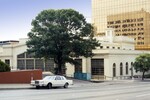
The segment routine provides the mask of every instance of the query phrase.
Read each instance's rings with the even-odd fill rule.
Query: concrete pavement
[[[35,89],[31,89],[7,90],[2,90],[0,93],[0,100],[50,100],[48,99],[57,100],[149,100],[150,96],[150,86],[149,82],[143,82],[139,81],[133,82],[126,81],[126,82],[115,81],[111,82],[97,83],[92,83],[84,81],[76,80],[74,86],[67,89],[60,88],[56,89],[38,89],[40,90]]]
[[[137,82],[135,83],[146,82],[150,82],[150,79],[146,79],[143,81],[140,80],[142,79],[138,80],[140,79],[136,80],[138,79],[130,80],[119,80],[107,81],[103,81],[98,83],[87,81],[73,79],[74,85],[69,87],[85,87],[89,86],[87,87],[94,86],[99,86],[108,85],[121,84],[125,84],[132,83]],[[21,89],[28,89],[35,88],[29,84],[0,84],[0,90],[6,90]]]
[[[8,90],[21,89],[28,89],[33,87],[29,84],[0,84],[0,90]]]

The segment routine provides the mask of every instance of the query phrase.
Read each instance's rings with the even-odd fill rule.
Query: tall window
[[[114,62],[113,67],[113,77],[116,77],[116,64]]]
[[[91,59],[91,66],[92,72],[91,70],[92,75],[104,75],[104,59]]]
[[[128,75],[128,62],[126,62],[126,75]]]
[[[124,64],[120,63],[120,75],[123,75],[123,65]]]
[[[78,62],[79,63],[75,65],[75,72],[82,72],[82,59],[76,59],[74,60]]]
[[[133,78],[133,62],[131,62],[131,75]]]

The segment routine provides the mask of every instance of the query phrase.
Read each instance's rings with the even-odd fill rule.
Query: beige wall
[[[67,68],[66,73],[68,77],[74,77],[74,72],[75,72],[74,68],[75,70],[74,66],[68,63],[66,63],[66,70]]]
[[[17,69],[17,55],[22,53],[26,52],[27,48],[28,47],[24,44],[26,43],[21,43],[23,44],[10,45],[6,45],[2,46],[3,50],[4,51],[0,53],[0,59],[5,62],[6,59],[9,59],[10,61],[10,67],[13,69]]]
[[[17,69],[17,55],[21,54],[27,51],[27,46],[24,44],[23,44],[16,46],[13,50],[13,63],[14,69]]]
[[[146,51],[142,51],[128,50],[112,50],[104,49],[102,50],[98,49],[100,50],[96,49],[98,50],[93,50],[93,52],[95,55],[91,58],[87,58],[87,59],[83,57],[81,57],[82,59],[82,65],[83,73],[91,73],[91,59],[104,59],[104,77],[107,79],[105,80],[121,79],[125,79],[123,78],[127,77],[131,76],[131,69],[130,71],[131,66],[131,62],[134,62],[136,57],[140,54],[145,53],[150,53],[150,52]],[[66,74],[70,76],[74,76],[74,66],[69,64],[65,65],[67,66],[67,72]],[[116,65],[116,77],[113,78],[113,66],[114,62]],[[123,63],[123,75],[120,75],[120,63]],[[128,74],[126,74],[126,61],[128,64]],[[134,69],[133,74],[136,75],[141,75],[141,73],[136,73]],[[85,68],[86,65],[86,70]]]

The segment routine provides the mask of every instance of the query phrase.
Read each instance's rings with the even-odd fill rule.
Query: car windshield
[[[44,80],[54,80],[55,77],[53,76],[47,76],[42,79]]]

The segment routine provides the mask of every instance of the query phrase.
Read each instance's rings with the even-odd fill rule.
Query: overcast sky
[[[0,0],[0,37],[0,41],[5,40],[19,40],[19,38],[27,38],[27,33],[30,31],[31,27],[31,22],[35,17],[39,13],[43,10],[48,9],[65,9],[70,8],[74,9],[78,11],[85,16],[88,20],[90,23],[91,13],[91,0]]]

